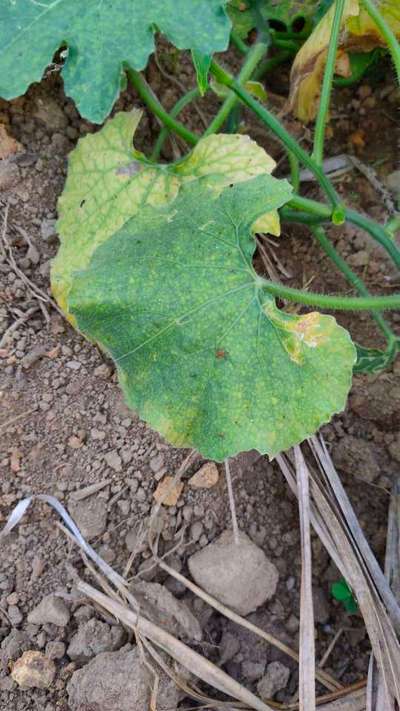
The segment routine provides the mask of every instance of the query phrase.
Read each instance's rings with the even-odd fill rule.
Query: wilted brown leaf
[[[313,120],[316,115],[327,55],[336,3],[334,3],[319,23],[298,53],[292,67],[289,103],[291,109],[299,119],[305,122]],[[371,52],[374,48],[386,46],[383,38],[378,29],[365,10],[361,6],[360,0],[346,0],[343,12],[335,70],[337,75],[344,77],[351,77],[351,70],[349,54],[360,52]],[[381,0],[377,3],[381,13],[396,35],[400,38],[400,0]]]

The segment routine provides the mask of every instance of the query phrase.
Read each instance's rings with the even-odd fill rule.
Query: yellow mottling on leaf
[[[280,339],[291,360],[299,365],[303,365],[306,348],[318,348],[328,343],[334,336],[335,330],[337,326],[333,317],[314,312],[301,316],[296,316],[283,312],[278,309],[273,301],[264,304],[264,311],[273,324],[279,329]]]
[[[120,229],[146,205],[157,207],[174,202],[183,184],[197,180],[213,191],[215,198],[229,185],[249,180],[259,175],[272,173],[276,162],[248,136],[236,134],[218,134],[201,139],[190,154],[177,165],[152,165],[146,162],[142,154],[133,147],[133,138],[142,114],[138,109],[130,112],[120,112],[107,122],[99,132],[83,137],[70,155],[67,181],[58,205],[59,213],[58,229],[60,237],[60,249],[52,265],[51,281],[54,297],[74,326],[75,322],[69,313],[68,298],[74,279],[74,273],[86,268],[95,250]],[[280,235],[279,214],[274,210],[257,219],[254,230]],[[172,209],[168,219],[173,222],[176,212]]]

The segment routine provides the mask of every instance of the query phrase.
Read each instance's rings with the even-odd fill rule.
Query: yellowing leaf
[[[313,120],[316,115],[329,44],[335,7],[335,2],[322,19],[298,53],[292,67],[291,76],[290,105],[292,110],[299,119],[305,122]],[[385,42],[378,29],[358,0],[346,0],[342,20],[335,70],[338,75],[345,77],[351,76],[349,53],[369,52],[377,47],[386,47]],[[400,37],[400,0],[380,0],[379,5],[379,10],[397,36]]]
[[[275,166],[274,160],[248,136],[235,134],[211,135],[201,140],[189,155],[177,164],[167,165],[156,165],[145,160],[142,154],[134,149],[132,140],[142,113],[138,110],[127,113],[120,113],[106,123],[100,131],[81,139],[69,159],[69,170],[65,188],[58,205],[59,213],[58,231],[60,235],[61,245],[52,267],[52,290],[59,304],[68,315],[67,298],[73,282],[75,272],[86,268],[96,248],[117,231],[145,205],[157,207],[175,200],[183,184],[197,181],[211,189],[216,197],[229,185],[248,180],[262,174],[270,174]],[[279,217],[275,210],[262,217],[257,230],[279,235]]]
[[[256,219],[273,209],[277,209],[291,199],[292,187],[286,182],[265,174],[229,187],[214,198],[208,186],[197,181],[184,184],[174,202],[158,208],[145,207],[95,250],[87,267],[76,274],[67,302],[83,334],[100,345],[114,361],[127,403],[140,417],[176,446],[197,449],[206,459],[220,461],[241,451],[254,449],[272,456],[303,440],[344,407],[356,354],[348,333],[330,316],[313,313],[295,316],[278,309],[264,279],[255,273],[253,263],[256,241],[251,232]]]
[[[281,232],[279,214],[277,210],[273,210],[257,219],[255,223],[253,224],[252,229],[254,233],[267,233],[276,236],[280,236]]]

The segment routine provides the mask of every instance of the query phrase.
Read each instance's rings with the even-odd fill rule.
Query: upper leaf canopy
[[[122,75],[125,66],[140,70],[144,68],[154,47],[154,30],[159,30],[179,49],[190,49],[206,55],[225,50],[229,43],[230,22],[225,12],[226,0],[48,0],[0,0],[0,97],[11,99],[24,93],[31,83],[40,80],[46,67],[51,62],[56,50],[67,46],[67,57],[62,71],[66,93],[73,98],[82,116],[95,123],[102,123],[111,110],[120,90]]]
[[[220,460],[252,448],[273,455],[303,440],[344,407],[351,380],[355,351],[349,335],[332,317],[313,313],[298,317],[279,310],[251,265],[256,243],[250,227],[259,216],[282,205],[290,199],[292,187],[285,181],[262,175],[226,188],[216,196],[209,186],[196,182],[183,185],[175,201],[159,208],[145,207],[95,250],[87,267],[75,274],[68,300],[69,307],[83,333],[100,344],[114,359],[128,404],[174,445],[197,448],[205,457]]]

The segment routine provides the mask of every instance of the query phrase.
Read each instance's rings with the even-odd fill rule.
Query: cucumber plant
[[[377,372],[392,362],[400,344],[381,312],[400,306],[400,294],[373,296],[336,251],[323,226],[330,223],[339,229],[346,221],[362,228],[384,248],[396,266],[400,267],[400,253],[392,236],[399,218],[384,226],[345,206],[323,169],[324,132],[338,49],[345,33],[343,24],[351,16],[376,28],[378,46],[386,43],[398,69],[400,53],[395,27],[388,20],[388,0],[377,5],[371,0],[306,1],[228,0],[102,0],[2,0],[0,7],[0,96],[11,100],[40,78],[55,52],[62,49],[64,86],[85,119],[102,125],[128,80],[163,126],[150,157],[142,154],[132,143],[142,113],[134,107],[107,120],[98,132],[82,138],[70,156],[67,182],[59,203],[60,250],[52,266],[52,291],[73,325],[112,356],[128,404],[174,445],[197,448],[204,456],[219,461],[251,447],[272,456],[309,436],[344,407],[354,371]],[[291,288],[257,275],[253,265],[257,231],[279,235],[281,221],[304,224],[360,296],[327,295]],[[296,102],[305,104],[301,52],[320,67],[313,75],[313,102],[320,93],[313,152],[308,154],[260,100],[255,83],[269,68],[295,54],[308,35],[296,62]],[[167,113],[141,74],[153,50],[155,32],[161,33],[180,50],[191,50],[198,83]],[[358,346],[332,316],[312,311],[299,316],[277,307],[276,298],[319,309],[369,310],[388,342],[385,351]],[[247,135],[221,132],[240,104],[247,106],[285,147],[291,168],[291,181],[273,178],[274,160]],[[213,86],[224,87],[224,101],[203,135],[196,134],[178,120],[180,110]],[[186,156],[167,165],[158,161],[167,133],[173,132],[189,145]],[[299,164],[311,170],[327,198],[323,203],[299,195]],[[228,49],[230,41],[245,55],[238,77],[232,76],[213,55]],[[323,46],[323,59],[313,56],[313,37],[327,30],[330,38]],[[359,43],[358,54],[372,49]],[[314,16],[323,18],[313,31]]]

